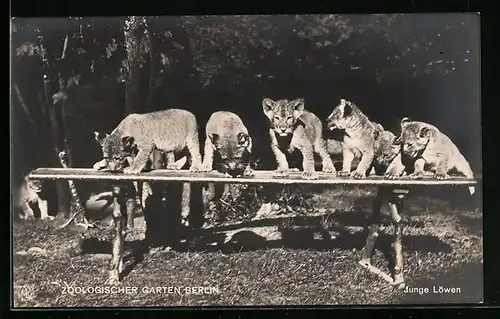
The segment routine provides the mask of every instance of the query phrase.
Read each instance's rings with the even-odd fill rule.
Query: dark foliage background
[[[254,151],[263,169],[275,169],[260,101],[265,97],[276,99],[304,97],[307,108],[324,120],[342,97],[357,103],[370,118],[397,134],[400,119],[405,116],[434,124],[454,141],[470,162],[475,172],[481,172],[480,144],[479,19],[478,14],[391,14],[386,15],[218,16],[77,18],[46,18],[14,19],[12,23],[12,60],[13,108],[14,179],[18,181],[28,169],[41,166],[55,166],[52,144],[64,145],[72,152],[72,167],[89,167],[101,157],[100,149],[93,139],[93,130],[111,131],[126,114],[172,108],[186,108],[197,116],[201,129],[200,140],[204,140],[204,125],[213,111],[226,109],[239,113],[254,139]],[[59,134],[51,133],[50,110],[56,110]],[[44,74],[48,77],[44,86]]]

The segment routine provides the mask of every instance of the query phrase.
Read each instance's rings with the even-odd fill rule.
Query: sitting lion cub
[[[239,116],[231,112],[223,111],[219,111],[212,114],[206,125],[206,137],[204,150],[203,171],[212,171],[214,164],[217,170],[232,177],[243,176],[248,176],[253,174],[249,164],[249,156],[252,151],[252,140],[245,125]],[[214,163],[214,154],[216,159]]]
[[[53,219],[53,217],[48,215],[48,204],[47,200],[42,198],[42,194],[44,185],[44,181],[42,180],[30,179],[27,175],[23,180],[21,186],[16,189],[14,193],[14,207],[19,208],[21,213],[19,216],[21,220],[25,220],[29,218],[33,218],[35,214],[34,212],[38,210],[40,214],[40,219]]]
[[[323,130],[323,125],[320,119],[314,113],[305,110],[304,99],[300,98],[293,100],[284,99],[276,101],[266,98],[262,100],[263,111],[270,121],[271,126],[269,130],[271,141],[271,147],[276,159],[278,167],[276,171],[276,176],[287,176],[289,173],[289,165],[284,151],[289,153],[297,149],[302,153],[303,159],[303,179],[316,179],[317,175],[315,172],[314,152],[318,153],[322,159],[323,172],[332,173],[336,173],[331,158],[326,149],[325,141],[322,136]],[[279,145],[278,138],[291,137],[288,148],[282,150]]]
[[[443,133],[438,130],[435,126],[423,122],[411,121],[407,118],[401,119],[401,135],[397,138],[396,142],[402,146],[402,153],[406,156],[414,161],[414,170],[408,177],[418,179],[427,175],[425,170],[433,172],[436,179],[450,179],[449,172],[454,169],[468,178],[473,178],[473,173],[468,162],[453,142]]]
[[[136,174],[141,172],[146,165],[154,149],[168,153],[181,151],[187,147],[191,157],[191,171],[197,172],[201,171],[201,158],[197,122],[195,117],[191,112],[180,109],[170,109],[142,114],[131,114],[124,118],[111,134],[101,134],[96,132],[96,139],[102,147],[104,160],[108,169],[112,171],[122,171],[127,174]],[[134,158],[132,163],[128,166],[129,158]],[[134,155],[137,150],[137,156]]]
[[[351,175],[353,178],[360,179],[366,178],[367,173],[374,163],[374,159],[378,160],[382,160],[385,152],[391,158],[398,150],[394,148],[386,141],[381,144],[376,142],[381,132],[387,132],[382,135],[380,140],[391,139],[390,132],[384,131],[382,125],[370,121],[366,115],[353,103],[342,98],[341,101],[334,109],[327,119],[327,125],[330,130],[339,129],[345,132],[342,143],[343,160],[342,169],[338,174],[340,176],[346,176]],[[353,159],[358,156],[361,157],[356,169],[351,173],[351,166]],[[386,145],[382,148],[377,145]],[[383,136],[388,134],[389,136]]]

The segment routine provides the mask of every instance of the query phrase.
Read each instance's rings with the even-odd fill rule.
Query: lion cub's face
[[[427,126],[422,123],[416,122],[411,122],[408,118],[404,118],[401,122],[401,134],[394,142],[402,146],[401,151],[406,155],[411,157],[415,157],[421,152],[425,149],[429,141],[431,134],[431,129]]]
[[[214,154],[216,155],[215,164],[218,171],[222,173],[226,173],[234,177],[242,176],[249,162],[249,156],[251,152],[252,144],[251,136],[244,132],[239,132],[241,133],[226,136],[217,134],[212,134],[209,136],[214,146]]]
[[[287,136],[293,134],[297,120],[302,114],[304,110],[304,100],[301,98],[293,100],[281,99],[283,100],[274,101],[268,98],[265,98],[262,103],[264,113],[269,119],[271,123],[271,127],[275,132],[281,136]]]
[[[105,160],[107,168],[111,171],[116,172],[122,171],[124,168],[130,165],[131,158],[133,158],[135,154],[136,149],[134,143],[134,138],[130,136],[119,137],[114,135],[104,134],[95,131],[95,139],[101,146],[103,154],[103,159]]]
[[[38,194],[39,193],[41,193],[44,185],[44,181],[39,179],[32,179],[28,177],[26,177],[25,181],[27,186],[29,190],[34,192]]]
[[[350,120],[353,112],[353,107],[352,103],[344,99],[341,99],[340,103],[333,109],[332,113],[328,116],[327,121],[327,125],[329,130],[333,130],[337,129],[339,130],[343,130],[349,127]]]

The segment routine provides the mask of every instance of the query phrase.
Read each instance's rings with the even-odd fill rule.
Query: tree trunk
[[[62,126],[63,144],[64,150],[58,154],[60,163],[63,168],[72,167],[72,155],[68,140],[68,134],[67,130],[68,126],[66,104],[68,93],[67,94],[69,75],[67,74],[61,74],[60,69],[66,70],[65,66],[67,66],[66,59],[66,55],[68,46],[69,36],[66,34],[60,60],[58,76],[59,88],[60,92],[62,92],[65,97],[59,101],[60,107]],[[68,180],[68,185],[71,196],[71,209],[77,217],[77,223],[84,220],[85,211],[82,204],[74,182],[72,180]],[[53,104],[56,104],[55,100]]]
[[[27,119],[29,123],[32,127],[36,134],[39,131],[33,116],[30,111],[25,102],[17,83],[14,83],[13,86],[17,98],[19,102],[19,104],[23,110]]]
[[[53,153],[52,160],[55,166],[62,166],[59,160],[59,154],[61,150],[61,139],[59,125],[57,118],[56,108],[52,105],[51,100],[52,95],[51,93],[49,73],[49,63],[47,57],[45,48],[43,44],[43,38],[40,34],[39,39],[39,44],[42,62],[42,67],[44,71],[44,85],[45,107],[49,116],[49,120],[52,142]],[[70,208],[70,194],[67,181],[63,180],[56,180],[56,187],[58,214],[62,214],[65,218],[69,216]]]
[[[155,108],[155,91],[156,87],[155,83],[156,75],[156,55],[153,49],[153,44],[151,31],[149,29],[151,19],[148,19],[148,23],[144,25],[144,40],[149,60],[148,64],[149,66],[149,76],[148,99],[148,111]]]
[[[126,53],[126,57],[124,61],[124,65],[126,74],[126,92],[125,111],[126,115],[133,113],[140,112],[138,100],[140,72],[139,61],[139,57],[140,49],[139,51],[140,39],[140,23],[143,19],[143,17],[132,16],[125,20],[124,29],[124,33]]]

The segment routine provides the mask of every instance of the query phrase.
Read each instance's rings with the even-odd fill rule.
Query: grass
[[[202,239],[194,249],[154,250],[140,258],[130,254],[144,237],[145,224],[143,217],[136,217],[136,228],[127,238],[126,254],[133,265],[120,287],[137,287],[137,293],[69,293],[68,288],[105,286],[109,261],[111,230],[107,228],[93,229],[83,237],[70,227],[58,231],[54,226],[54,221],[33,220],[13,225],[14,306],[19,307],[135,307],[158,306],[239,306],[262,305],[319,305],[478,302],[482,300],[482,269],[483,257],[482,234],[482,211],[477,208],[454,207],[452,201],[423,193],[416,194],[408,200],[403,218],[403,250],[405,261],[404,271],[407,287],[422,287],[443,286],[461,288],[461,294],[410,294],[396,289],[358,265],[366,236],[363,228],[367,223],[374,193],[370,188],[345,188],[324,189],[311,187],[308,212],[296,214],[285,213],[256,220],[228,220],[204,231]],[[385,206],[383,227],[372,263],[389,274],[387,254],[390,246],[392,229]],[[184,287],[214,287],[220,290],[199,294],[188,294]],[[152,287],[178,287],[182,290],[157,294]],[[36,249],[25,252],[31,247],[39,247],[38,254]],[[26,286],[31,294],[26,295]]]

